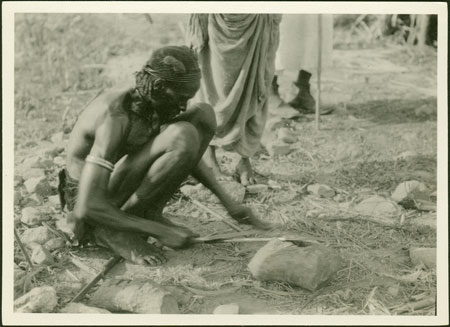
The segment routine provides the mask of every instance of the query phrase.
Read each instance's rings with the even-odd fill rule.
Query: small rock
[[[30,179],[31,178],[45,177],[45,172],[43,169],[39,168],[30,168],[22,173],[22,177],[26,180]]]
[[[50,195],[54,195],[56,192],[56,188],[51,186],[47,180],[45,179],[41,181],[36,185],[35,190],[36,195],[43,197],[49,196]]]
[[[60,156],[56,156],[53,160],[53,163],[58,166],[62,166],[61,167],[65,165],[65,160],[64,158]]]
[[[337,195],[333,197],[333,200],[340,203],[345,201],[347,199],[341,194],[337,194]]]
[[[247,191],[251,194],[255,194],[267,191],[269,187],[267,186],[269,185],[261,184],[252,184],[254,185],[249,185],[246,187]]]
[[[59,238],[53,238],[46,242],[44,245],[45,248],[52,252],[53,251],[64,247],[65,246],[65,242],[63,239]]]
[[[34,193],[29,196],[23,199],[22,205],[27,206],[37,206],[43,203],[43,199],[42,197],[37,195]]]
[[[174,314],[179,313],[177,301],[168,291],[156,283],[150,280],[117,280],[109,279],[104,281],[98,289],[91,295],[90,305],[103,308],[113,312],[116,311],[125,311],[135,313],[162,314],[169,313]]]
[[[409,252],[410,257],[413,264],[415,265],[424,264],[427,268],[432,269],[436,269],[436,248],[411,248]]]
[[[21,237],[21,239],[24,244],[28,244],[35,243],[43,245],[44,244],[52,238],[52,234],[51,233],[46,227],[42,226],[41,227],[37,227],[28,229],[24,231]]]
[[[52,158],[56,157],[59,154],[64,151],[64,146],[60,145],[56,146],[51,146],[46,149],[45,148],[44,154]],[[53,163],[52,160],[49,160],[47,159],[40,162],[40,166],[43,167],[47,168],[47,169],[51,167]]]
[[[394,297],[396,297],[398,295],[399,291],[399,285],[395,285],[393,286],[389,286],[387,290],[389,294],[390,294]]]
[[[214,309],[213,314],[239,314],[239,305],[236,303],[229,303],[231,304],[227,304],[221,305],[219,306]]]
[[[54,196],[49,196],[48,199],[49,204],[56,208],[60,206],[60,200],[59,195],[52,195]]]
[[[64,133],[62,132],[58,132],[60,133],[56,133],[51,136],[51,140],[53,144],[54,143],[59,144],[63,142],[64,138]]]
[[[88,306],[84,304],[80,303],[70,303],[60,310],[61,313],[96,313],[100,314],[107,313],[111,313],[111,312],[105,309],[103,309],[95,307]]]
[[[322,245],[312,245],[304,247],[299,247],[290,242],[284,242],[274,238],[257,252],[248,265],[249,270],[256,279],[266,281],[281,281],[291,283],[312,291],[315,290],[327,281],[341,268],[342,260],[336,252]]]
[[[46,248],[39,244],[35,244],[37,245],[33,245],[32,250],[31,260],[37,264],[42,265],[49,265],[54,263],[54,259],[51,254]]]
[[[403,205],[408,205],[415,200],[423,200],[430,201],[430,193],[427,187],[423,183],[413,180],[405,182],[399,184],[394,192],[391,197],[395,201]]]
[[[297,142],[297,137],[293,134],[289,128],[283,127],[278,130],[278,132],[277,136],[280,141],[281,139],[281,141],[289,144]]]
[[[374,216],[383,215],[395,216],[400,213],[400,209],[395,202],[391,201],[380,196],[376,195],[364,200],[355,206],[356,211],[362,214]]]
[[[15,191],[14,194],[14,205],[20,205],[21,202],[23,198],[22,193],[19,191]]]
[[[403,152],[394,158],[397,160],[402,160],[400,159],[406,160],[415,157],[419,156],[418,155],[418,153],[414,151],[407,151]]]
[[[337,161],[340,161],[348,159],[355,159],[361,155],[361,151],[359,147],[357,145],[353,144],[339,144],[336,149],[336,153],[335,157]]]
[[[436,231],[437,225],[436,217],[436,213],[430,213],[428,214],[424,214],[420,216],[410,219],[408,223],[419,228],[420,229],[424,231],[428,229],[428,230],[432,230]]]
[[[281,156],[289,154],[292,150],[290,145],[286,143],[285,143],[278,140],[268,143],[266,147],[268,152],[270,156],[274,157],[275,156]]]
[[[14,311],[20,313],[49,313],[53,311],[57,304],[57,297],[56,292],[54,288],[49,286],[42,286],[31,289],[32,290],[21,297],[14,301]]]
[[[36,209],[32,207],[27,207],[22,209],[22,216],[21,221],[25,224],[30,226],[39,224],[41,221],[40,214],[39,210]]]
[[[325,198],[331,198],[335,195],[335,191],[330,187],[326,185],[322,184],[310,184],[312,185],[308,185],[307,190],[311,193],[317,196]]]
[[[34,193],[38,184],[46,179],[45,176],[40,176],[42,177],[37,177],[31,178],[26,180],[24,184],[28,193]]]
[[[282,188],[280,184],[276,181],[272,180],[268,180],[268,184],[271,189],[276,190],[281,190]]]

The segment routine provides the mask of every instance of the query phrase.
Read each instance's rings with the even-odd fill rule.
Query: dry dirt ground
[[[422,267],[413,267],[408,254],[409,247],[436,247],[436,227],[409,224],[416,219],[436,220],[436,213],[402,208],[397,217],[391,217],[392,227],[371,221],[349,209],[354,204],[373,195],[389,197],[399,183],[410,180],[422,181],[432,193],[436,190],[437,127],[436,94],[436,53],[433,48],[418,53],[397,44],[361,50],[338,50],[334,52],[333,67],[324,71],[322,89],[323,105],[335,107],[333,114],[321,117],[320,130],[316,129],[313,115],[290,118],[280,117],[275,99],[271,99],[270,120],[278,123],[272,131],[269,127],[263,139],[264,145],[276,138],[276,127],[282,125],[289,128],[298,139],[288,155],[271,158],[263,148],[253,160],[260,182],[275,181],[282,187],[278,190],[270,189],[258,194],[246,194],[244,203],[251,207],[265,220],[276,224],[277,228],[269,233],[254,232],[256,236],[277,235],[293,232],[311,237],[332,248],[343,258],[345,265],[324,288],[311,292],[282,282],[259,282],[253,279],[247,267],[249,260],[264,243],[231,243],[199,244],[185,250],[167,251],[168,263],[160,267],[140,267],[120,262],[107,278],[148,278],[170,288],[176,296],[182,313],[211,313],[218,304],[238,303],[242,313],[307,314],[399,314],[435,315],[434,305],[418,309],[399,309],[405,304],[433,295],[436,291],[436,272]],[[84,86],[56,94],[42,88],[38,96],[28,95],[20,85],[28,83],[18,70],[16,77],[15,140],[15,175],[20,176],[23,160],[35,156],[44,156],[43,149],[51,145],[50,137],[68,126],[82,107],[100,88],[130,81],[131,73],[142,65],[150,49],[172,42],[182,42],[178,19],[156,16],[152,25],[141,16],[124,15],[119,18],[104,20],[122,33],[123,42],[131,47],[126,51],[119,47],[114,54],[106,54],[96,66],[87,67],[82,81]],[[55,287],[59,298],[57,310],[63,307],[106,261],[112,253],[99,247],[72,248],[67,246],[54,251],[55,264],[41,268],[34,276],[15,280],[17,296],[34,286],[47,284]],[[166,210],[180,222],[196,230],[202,235],[231,231],[228,226],[183,198],[177,193]],[[49,219],[46,223],[51,227],[61,215],[56,204],[43,197],[33,204]],[[29,227],[19,222],[22,208],[29,205],[23,181],[19,177],[15,188],[23,197],[15,206],[17,228],[20,234]],[[320,198],[308,193],[305,186],[312,183],[323,183],[333,188],[339,196],[330,199]],[[231,173],[236,158],[232,153],[221,151],[219,157],[222,167]],[[49,162],[44,171],[52,186],[56,186],[58,164]],[[15,243],[15,263],[26,269],[25,258]],[[225,211],[216,203],[204,203],[208,208],[225,215]],[[404,159],[396,158],[405,151],[412,151],[412,155]],[[152,43],[145,48],[145,39],[154,37]],[[294,80],[296,72],[288,72]],[[83,302],[88,303],[89,293]],[[86,84],[92,76],[92,84]]]

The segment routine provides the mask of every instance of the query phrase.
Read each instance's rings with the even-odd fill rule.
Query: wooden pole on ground
[[[316,129],[319,130],[320,128],[319,122],[320,118],[321,86],[321,76],[322,54],[322,15],[318,13],[318,40],[317,73],[317,81],[316,100],[315,117]]]

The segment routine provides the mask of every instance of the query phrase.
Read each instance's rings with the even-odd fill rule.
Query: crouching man
[[[162,215],[164,207],[173,194],[188,175],[192,175],[216,195],[232,217],[240,223],[253,224],[256,228],[268,227],[256,217],[249,208],[235,202],[216,181],[213,174],[201,160],[202,156],[215,133],[216,123],[213,109],[205,103],[194,104],[187,108],[187,101],[194,96],[200,87],[200,71],[195,54],[188,47],[168,46],[155,51],[144,67],[136,75],[135,87],[131,89],[104,92],[89,104],[79,117],[72,131],[68,145],[66,168],[60,172],[60,193],[62,204],[68,207],[67,224],[77,239],[81,239],[85,231],[92,235],[97,243],[108,247],[116,253],[136,264],[157,265],[167,261],[160,249],[146,242],[148,235],[152,236],[168,247],[179,248],[189,245],[191,239],[197,235],[184,226],[176,225]]]

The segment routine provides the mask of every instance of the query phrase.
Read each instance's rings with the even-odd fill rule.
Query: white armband
[[[105,168],[111,172],[114,170],[114,165],[110,162],[104,159],[90,155],[88,155],[85,160],[87,162],[98,165],[104,168]]]

